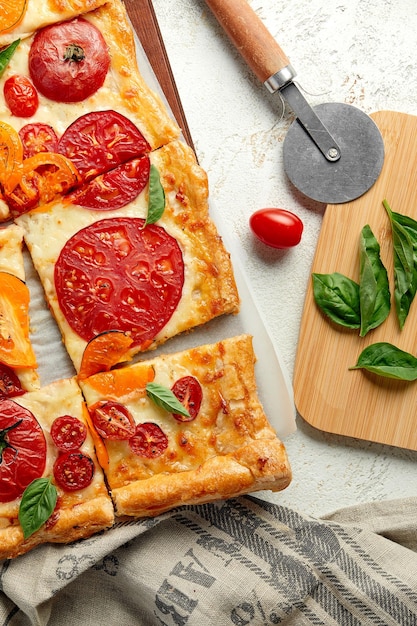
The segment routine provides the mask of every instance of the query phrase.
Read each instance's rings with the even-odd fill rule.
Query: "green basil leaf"
[[[145,225],[154,223],[159,220],[163,213],[165,208],[165,193],[161,183],[158,169],[151,163],[150,170],[149,189],[148,212]]]
[[[0,77],[2,76],[8,65],[16,49],[20,42],[20,39],[17,39],[5,48],[0,51]]]
[[[50,478],[38,478],[30,483],[23,493],[18,513],[19,521],[22,527],[25,540],[29,537],[41,527],[49,518],[54,510],[57,499],[57,489],[52,483]]]
[[[362,228],[360,239],[360,275],[359,288],[361,321],[360,336],[365,336],[370,330],[375,328],[381,324],[389,315],[391,303],[390,291],[387,272],[380,258],[380,247],[369,225],[367,225]]]
[[[394,254],[394,299],[398,321],[402,330],[417,291],[417,222],[411,218],[392,211],[387,201],[383,200],[383,205],[389,216],[391,225]]]
[[[157,383],[152,382],[146,384],[146,390],[147,394],[157,406],[158,406],[169,412],[182,415],[187,417],[191,417],[188,411],[181,403],[170,389]]]
[[[312,273],[313,285],[313,292],[316,303],[323,312],[334,322],[345,327],[352,328],[360,328],[359,284],[342,274],[337,272],[329,274]]]
[[[363,369],[381,376],[394,379],[406,381],[412,381],[417,380],[417,358],[411,354],[400,349],[392,344],[385,342],[379,342],[368,346],[361,353],[355,366],[349,368],[350,370],[359,369]]]

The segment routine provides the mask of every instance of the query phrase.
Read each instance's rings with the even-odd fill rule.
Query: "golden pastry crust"
[[[174,141],[151,153],[151,163],[157,167],[165,190],[166,206],[164,213],[157,223],[176,239],[180,245],[186,270],[182,294],[177,308],[166,325],[155,337],[147,349],[154,349],[170,338],[204,323],[222,314],[238,313],[239,299],[230,258],[209,215],[207,175],[197,163],[193,152],[184,142]],[[60,328],[66,348],[78,373],[87,342],[77,335],[71,328],[60,309],[54,282],[54,268],[63,246],[79,230],[102,219],[122,217],[134,217],[145,218],[147,214],[148,192],[146,188],[133,202],[115,211],[100,212],[58,202],[19,217],[16,221],[25,231],[25,240],[44,288],[48,303]]]
[[[94,445],[90,433],[79,450],[91,457],[95,466],[94,480],[87,488],[72,492],[65,492],[57,486],[58,496],[57,506],[48,521],[25,541],[18,517],[21,498],[5,503],[0,503],[0,558],[12,558],[28,551],[34,547],[46,542],[65,543],[90,536],[94,533],[112,526],[114,521],[114,509],[105,484],[102,471],[95,456]],[[50,436],[50,428],[55,418],[61,415],[72,415],[85,423],[83,398],[75,378],[55,382],[37,391],[31,392],[13,399],[19,404],[30,410],[39,422],[46,438],[47,446],[46,466],[43,476],[53,476],[53,465],[59,453]]]
[[[265,489],[276,491],[284,489],[291,482],[291,471],[284,446],[270,425],[257,396],[254,369],[255,358],[250,336],[244,335],[171,355],[165,355],[118,370],[93,376],[81,383],[89,408],[102,400],[115,400],[121,403],[130,411],[136,423],[151,422],[158,425],[168,438],[168,446],[161,456],[149,459],[134,454],[126,441],[105,441],[110,461],[105,473],[118,516],[152,516],[180,505],[207,502]],[[154,373],[154,381],[169,388],[182,376],[193,376],[198,380],[203,389],[203,399],[200,410],[195,420],[188,422],[178,422],[166,411],[154,406],[143,390],[144,368],[150,368]]]
[[[0,48],[19,38],[24,38],[29,36],[39,29],[50,24],[72,18],[77,15],[91,11],[106,3],[108,0],[43,0],[40,2],[36,0],[27,0],[26,10],[23,19],[17,24],[15,28],[6,32],[0,32]]]

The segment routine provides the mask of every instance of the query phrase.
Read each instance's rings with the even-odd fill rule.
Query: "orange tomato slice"
[[[93,440],[94,445],[97,458],[98,461],[103,470],[107,469],[109,465],[109,455],[106,447],[104,442],[98,433],[94,425],[90,415],[87,408],[85,404],[83,406],[83,414]]]
[[[131,394],[141,394],[146,395],[146,384],[153,381],[155,376],[154,368],[150,365],[145,363],[137,363],[131,367],[124,367],[106,372],[102,372],[90,377],[87,384],[103,397],[120,401],[125,397]]]
[[[22,177],[23,147],[20,138],[16,130],[8,124],[4,122],[0,122],[0,185],[5,193],[10,193],[19,183]]]
[[[50,152],[40,152],[32,156],[23,160],[23,164],[22,179],[20,184],[24,192],[33,193],[33,187],[29,183],[34,175],[36,178],[41,204],[45,204],[51,201],[59,194],[65,193],[79,182],[78,172],[76,168],[70,160],[61,154]]]
[[[22,20],[26,11],[28,0],[2,0],[0,4],[0,34],[14,29]]]
[[[4,272],[0,272],[0,361],[12,368],[21,367],[35,368],[37,364],[35,355],[29,337],[29,291],[27,286],[22,280],[11,274]]]
[[[78,378],[82,380],[99,372],[107,371],[122,360],[130,360],[131,357],[128,351],[133,341],[132,338],[121,331],[111,331],[100,334],[89,341],[84,351]]]

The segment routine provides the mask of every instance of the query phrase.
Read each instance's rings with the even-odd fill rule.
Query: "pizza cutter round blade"
[[[331,103],[312,108],[293,81],[296,74],[286,55],[246,0],[205,0],[208,5],[246,62],[271,93],[280,93],[296,115],[296,120],[289,129],[284,144],[284,168],[290,180],[305,195],[324,203],[333,204],[348,202],[362,195],[376,182],[382,168],[384,157],[383,139],[374,121],[364,113],[351,105]]]
[[[320,202],[330,204],[346,203],[359,197],[369,190],[376,181],[381,171],[384,160],[384,144],[379,130],[373,119],[354,106],[340,103],[325,103],[312,108],[336,142],[340,150],[340,157],[336,160],[329,160],[318,147],[300,122],[296,119],[290,127],[285,138],[283,150],[284,169],[292,184],[306,196]]]

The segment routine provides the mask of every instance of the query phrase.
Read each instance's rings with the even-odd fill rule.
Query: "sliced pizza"
[[[3,199],[3,219],[20,214],[65,193],[70,189],[135,157],[139,157],[177,138],[180,132],[161,99],[147,84],[139,71],[134,37],[124,6],[120,0],[112,0],[97,9],[65,21],[54,22],[19,40],[0,52],[3,56],[0,65],[0,138],[4,147],[0,153],[0,183]],[[36,4],[29,0],[30,7]]]
[[[238,312],[239,301],[230,258],[209,215],[207,177],[196,162],[194,152],[180,141],[169,144],[141,159],[132,161],[109,172],[107,178],[96,178],[89,185],[67,198],[24,214],[15,221],[25,230],[25,240],[44,288],[47,300],[60,328],[66,348],[78,373],[87,344],[104,333],[118,331],[125,334],[130,342],[128,356],[156,347],[172,337],[207,322],[220,315]],[[129,182],[130,170],[139,168],[144,172],[140,189]],[[106,347],[102,358],[107,359]]]
[[[39,388],[40,384],[36,356],[31,342],[29,316],[30,295],[29,290],[25,282],[25,272],[22,248],[23,244],[23,229],[14,224],[0,230],[0,401],[5,398],[18,396],[28,391]]]
[[[118,516],[153,516],[179,505],[207,502],[265,489],[276,491],[284,489],[291,481],[291,471],[284,446],[270,425],[258,398],[254,373],[254,356],[251,337],[243,335],[213,344],[159,357],[95,375],[81,382],[93,426],[105,444],[110,459],[105,474]]]
[[[96,456],[92,437],[87,427],[86,409],[81,392],[75,379],[67,379],[52,383],[40,390],[29,392],[21,396],[0,401],[0,559],[15,557],[45,542],[65,543],[89,536],[112,525],[114,521],[114,509]]]

